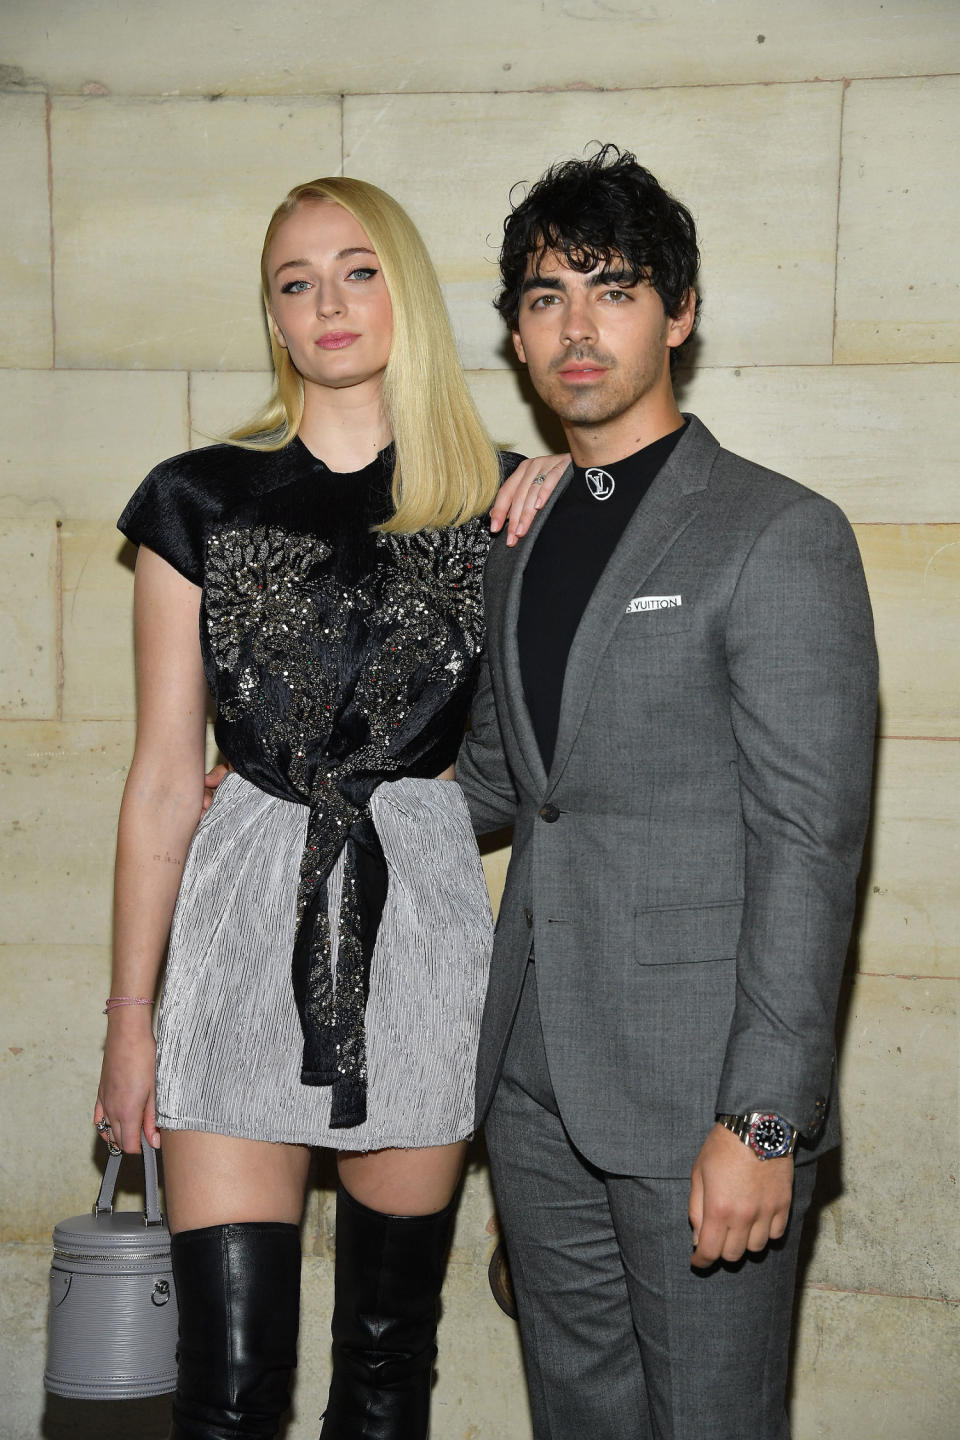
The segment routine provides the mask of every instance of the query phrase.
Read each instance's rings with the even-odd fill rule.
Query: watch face
[[[788,1153],[790,1145],[790,1129],[778,1116],[772,1114],[758,1115],[751,1125],[749,1139],[750,1145],[761,1158],[776,1158]]]

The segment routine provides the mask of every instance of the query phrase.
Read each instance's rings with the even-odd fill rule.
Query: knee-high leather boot
[[[333,1375],[320,1440],[427,1440],[439,1297],[455,1211],[455,1200],[440,1212],[423,1216],[397,1217],[370,1210],[340,1188],[337,1201],[335,1304],[333,1320]]]
[[[296,1225],[276,1222],[254,1222],[223,1225],[181,1232],[172,1237],[172,1260],[179,1312],[178,1379],[174,1398],[171,1440],[235,1440],[239,1437],[274,1438],[289,1401],[289,1380],[295,1364],[299,1321],[300,1241]]]

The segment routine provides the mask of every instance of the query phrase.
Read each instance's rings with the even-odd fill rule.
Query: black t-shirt
[[[538,534],[524,572],[518,624],[519,657],[526,701],[545,767],[549,772],[555,747],[564,676],[571,643],[597,583],[638,504],[684,432],[687,424],[612,465],[584,468],[575,465],[573,475]]]

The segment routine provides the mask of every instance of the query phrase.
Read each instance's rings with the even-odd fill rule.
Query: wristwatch
[[[753,1111],[743,1114],[716,1114],[716,1120],[745,1144],[762,1160],[777,1158],[793,1154],[797,1144],[798,1132],[785,1118],[771,1112]]]

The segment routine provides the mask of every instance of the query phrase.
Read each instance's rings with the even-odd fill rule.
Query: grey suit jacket
[[[531,946],[535,957],[545,1047],[560,1112],[573,1142],[590,1161],[610,1171],[653,1176],[686,1176],[717,1112],[774,1109],[803,1131],[813,1154],[837,1138],[830,1106],[837,997],[851,925],[871,784],[877,675],[871,611],[855,539],[841,511],[826,498],[724,450],[693,416],[688,427],[626,529],[586,608],[568,658],[554,761],[546,775],[525,702],[515,637],[523,571],[538,531],[571,472],[515,550],[495,541],[486,569],[487,658],[457,769],[478,833],[513,824],[513,851],[500,912],[480,1043],[477,1098],[479,1124],[496,1088]]]

